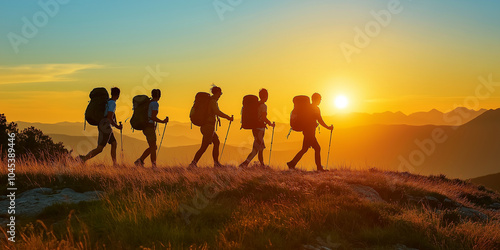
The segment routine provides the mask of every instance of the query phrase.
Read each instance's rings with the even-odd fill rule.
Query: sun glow
[[[349,101],[347,97],[343,95],[338,95],[334,100],[334,105],[337,109],[341,109],[342,110],[348,107],[349,103]]]

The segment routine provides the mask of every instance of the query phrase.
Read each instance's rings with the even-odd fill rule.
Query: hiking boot
[[[271,167],[267,165],[263,164],[261,164],[258,166],[262,169],[267,170],[271,169]]]
[[[86,159],[86,156],[82,155],[80,155],[78,156],[73,160],[83,163],[85,163]]]
[[[215,162],[214,165],[215,168],[222,168],[223,166],[221,163],[217,162]]]
[[[260,165],[258,165],[259,168],[264,169],[270,169],[270,166],[269,166],[262,162],[260,162]]]
[[[321,166],[322,167],[318,167],[317,170],[319,172],[327,172],[329,171],[325,169]]]
[[[189,168],[198,168],[197,164],[193,162],[191,162],[188,167]]]
[[[140,159],[137,159],[134,163],[135,165],[140,167],[144,168],[144,161],[143,160],[139,158]]]
[[[291,162],[287,162],[287,166],[288,166],[290,170],[295,170],[295,165]]]
[[[248,167],[249,163],[249,162],[250,161],[246,160],[238,166],[240,167],[238,168],[244,168]]]

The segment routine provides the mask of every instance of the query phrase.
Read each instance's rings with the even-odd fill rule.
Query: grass
[[[392,249],[398,244],[420,249],[500,249],[500,212],[484,208],[490,203],[500,201],[500,195],[464,181],[447,179],[443,176],[427,177],[405,173],[385,172],[374,169],[363,171],[354,171],[342,169],[325,173],[267,170],[240,170],[231,167],[222,169],[202,168],[191,171],[181,167],[167,167],[158,172],[128,167],[114,168],[101,165],[82,165],[61,161],[56,163],[40,163],[30,162],[20,163],[16,168],[16,185],[20,192],[39,187],[48,187],[56,189],[71,188],[80,192],[99,190],[105,192],[100,200],[75,204],[54,204],[35,217],[18,217],[18,230],[17,242],[13,245],[0,236],[3,249],[193,249],[297,249],[327,247],[334,249],[368,248],[373,249]],[[420,203],[416,204],[405,201],[407,196],[419,197],[432,196],[441,201],[447,198],[487,214],[491,219],[486,222],[473,222],[461,219],[457,211],[431,209]],[[385,202],[370,202],[352,189],[353,185],[370,186],[378,192]],[[0,172],[0,185],[6,185],[7,173],[4,167]]]

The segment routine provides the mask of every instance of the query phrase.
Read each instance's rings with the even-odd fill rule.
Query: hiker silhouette
[[[311,146],[315,151],[315,161],[318,171],[325,171],[321,164],[321,156],[320,154],[321,148],[316,138],[315,133],[318,123],[329,130],[333,130],[333,125],[329,126],[323,121],[320,110],[318,106],[321,102],[321,95],[315,92],[312,96],[312,103],[309,102],[309,97],[305,96],[298,96],[294,97],[294,110],[292,111],[290,123],[293,130],[302,132],[304,137],[302,148],[291,161],[287,163],[289,169],[295,169],[295,167],[302,157],[308,150]]]
[[[110,99],[106,88],[96,88],[92,90],[89,96],[91,99],[85,113],[86,122],[90,124],[98,127],[98,144],[96,148],[92,150],[86,155],[77,156],[80,161],[84,162],[94,157],[102,152],[107,143],[111,145],[111,154],[113,165],[116,165],[116,156],[117,142],[114,136],[111,126],[113,126],[121,130],[123,126],[117,124],[115,115],[116,107],[116,102],[120,95],[120,89],[114,86],[111,90],[111,97]]]
[[[272,123],[267,117],[267,107],[266,103],[268,99],[268,91],[264,88],[259,91],[259,95],[260,99],[253,95],[248,95],[243,98],[242,119],[242,128],[247,129],[251,129],[254,139],[253,146],[252,150],[244,162],[239,165],[239,167],[247,167],[254,157],[258,154],[258,159],[260,163],[261,167],[266,167],[263,158],[263,152],[265,148],[264,135],[265,135],[266,125],[274,127],[276,123]]]
[[[211,89],[211,96],[207,93],[201,92],[197,93],[194,104],[191,110],[190,117],[192,123],[200,127],[200,130],[203,136],[201,145],[189,167],[197,167],[197,163],[208,147],[209,145],[213,143],[213,149],[212,154],[214,163],[214,167],[220,167],[222,166],[219,161],[219,150],[220,142],[215,130],[217,120],[216,117],[221,117],[232,122],[234,120],[232,115],[231,117],[220,111],[218,105],[218,101],[222,94],[221,88],[214,85]]]
[[[156,131],[157,123],[168,123],[169,119],[167,116],[163,121],[157,117],[159,110],[159,106],[158,102],[161,97],[161,89],[153,89],[151,93],[152,99],[147,98],[146,100],[141,103],[138,101],[134,102],[134,116],[137,111],[137,117],[142,114],[141,122],[145,123],[144,127],[142,130],[145,136],[149,146],[143,153],[140,158],[135,161],[134,164],[141,167],[144,167],[144,161],[149,155],[151,160],[153,170],[156,169],[157,148],[156,141],[157,143]],[[147,106],[147,111],[139,109],[142,104],[145,109]],[[145,113],[148,116],[144,116]]]

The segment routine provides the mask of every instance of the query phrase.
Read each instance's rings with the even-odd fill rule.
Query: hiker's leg
[[[97,147],[88,153],[85,157],[85,161],[86,161],[92,158],[102,152],[104,148],[104,146],[100,145],[97,146]]]
[[[245,162],[242,164],[246,164],[250,163],[257,154],[258,152],[257,143],[258,138],[257,137],[256,129],[252,129],[252,132],[254,139],[252,150],[247,157]]]
[[[156,140],[154,141],[152,141],[148,142],[149,146],[150,156],[151,161],[153,166],[156,166],[156,160],[157,154],[156,156],[157,150]]]
[[[214,162],[215,163],[219,163],[219,152],[220,142],[218,137],[216,133],[214,133],[213,136],[213,142],[212,140],[213,146],[213,150],[212,154]]]
[[[314,142],[312,143],[312,147],[315,151],[315,162],[317,166],[318,169],[320,169],[322,168],[321,161],[321,148],[316,138],[314,136]]]
[[[117,143],[116,141],[115,141],[111,143],[111,155],[113,163],[113,165],[116,165],[117,163],[116,159]]]
[[[263,155],[263,151],[265,150],[260,150],[258,153],[258,158],[261,165],[265,165],[264,162]]]
[[[111,146],[111,156],[113,161],[113,165],[116,165],[116,156],[117,146],[117,142],[115,138],[113,133],[111,133],[110,138],[109,136],[108,142]]]
[[[88,153],[85,157],[85,161],[90,159],[101,153],[108,142],[110,142],[112,134],[112,130],[108,120],[107,118],[103,118],[100,122],[98,126],[98,146],[93,150]]]
[[[305,132],[303,132],[304,136],[303,144],[302,148],[296,155],[292,160],[291,162],[290,162],[292,166],[294,166],[299,162],[302,157],[308,150],[310,146],[309,141],[308,134]]]
[[[200,149],[197,151],[193,160],[193,163],[197,163],[206,150],[210,144],[202,143]]]
[[[256,155],[257,155],[258,151],[254,149],[252,149],[252,150],[248,156],[247,155],[246,161],[247,163],[251,162]]]
[[[141,161],[144,161],[150,154],[150,147],[148,147],[143,153],[140,158]]]
[[[292,166],[295,166],[300,160],[304,154],[308,151],[308,147],[306,148],[303,147],[296,155],[292,160],[291,162],[290,162]]]
[[[196,164],[202,156],[207,149],[208,147],[211,143],[213,139],[213,134],[215,129],[214,125],[212,130],[212,128],[205,125],[204,125],[202,126],[201,126],[200,130],[203,136],[202,143],[199,150],[196,153],[192,162],[192,163]]]
[[[263,161],[263,154],[262,150],[263,151],[265,147],[263,139],[264,137],[264,130],[260,129],[253,129],[252,132],[253,132],[254,140],[252,151],[247,158],[248,163],[249,162],[258,154],[259,154],[258,158],[262,165]]]
[[[143,154],[140,159],[143,161],[149,156],[154,167],[156,163],[156,154],[157,150],[156,141],[156,134],[155,127],[153,126],[147,126],[143,131],[143,133],[146,137],[146,139],[148,143],[149,148],[145,150]]]

